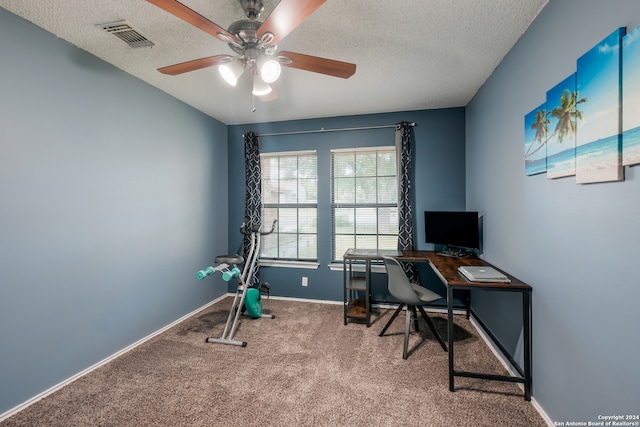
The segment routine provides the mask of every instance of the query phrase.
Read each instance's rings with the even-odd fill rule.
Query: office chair
[[[416,308],[419,310],[423,318],[441,345],[446,353],[447,347],[435,328],[431,320],[427,315],[422,306],[443,297],[419,285],[410,283],[400,263],[394,258],[385,256],[383,259],[387,272],[388,278],[388,289],[391,295],[401,303],[378,336],[383,336],[386,331],[398,315],[405,305],[407,307],[406,322],[404,336],[403,359],[407,359],[407,352],[409,333],[412,313],[415,320],[415,329],[419,332]]]

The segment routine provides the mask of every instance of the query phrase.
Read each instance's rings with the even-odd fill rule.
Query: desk
[[[404,251],[397,259],[404,262],[428,262],[433,270],[447,287],[448,334],[449,384],[450,391],[455,391],[454,380],[455,376],[523,383],[524,387],[524,397],[527,401],[531,401],[531,347],[532,343],[531,330],[531,301],[532,287],[503,271],[510,279],[512,283],[485,283],[471,282],[458,272],[458,267],[464,265],[492,266],[481,259],[473,257],[456,258],[437,255],[435,251]],[[454,345],[453,334],[454,330],[453,315],[453,290],[481,290],[517,292],[522,294],[524,366],[522,370],[519,366],[476,316],[475,317],[503,353],[518,371],[521,377],[488,374],[463,371],[456,371],[454,367]]]

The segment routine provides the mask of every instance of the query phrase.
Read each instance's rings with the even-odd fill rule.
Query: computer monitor
[[[430,243],[436,245],[444,245],[445,248],[452,249],[454,253],[463,254],[470,249],[473,250],[480,250],[479,212],[454,211],[425,211],[425,237],[426,243]]]

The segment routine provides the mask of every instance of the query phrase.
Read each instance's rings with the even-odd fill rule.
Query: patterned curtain
[[[396,124],[395,139],[397,161],[398,163],[398,183],[399,187],[398,200],[399,231],[398,236],[398,250],[414,250],[414,234],[413,225],[411,183],[412,169],[411,125],[404,121]],[[414,283],[419,283],[419,278],[416,267],[414,263],[403,263],[403,267],[409,279]]]
[[[261,178],[260,155],[258,134],[254,132],[247,132],[244,136],[245,171],[246,181],[245,212],[244,218],[245,230],[249,231],[261,226]],[[259,287],[259,268],[256,264],[252,277],[248,278],[247,283],[249,287]],[[249,254],[250,246],[251,242],[250,237],[245,235],[243,239],[243,251],[242,255],[246,260]]]

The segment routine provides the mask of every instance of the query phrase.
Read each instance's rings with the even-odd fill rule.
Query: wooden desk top
[[[449,286],[458,287],[497,288],[520,290],[532,290],[531,286],[510,275],[504,271],[481,259],[476,257],[464,257],[460,258],[443,256],[439,255],[434,251],[402,251],[402,256],[395,257],[399,260],[409,262],[421,262],[428,261],[433,266],[436,273],[445,284]],[[458,271],[458,267],[463,265],[476,266],[490,266],[495,268],[505,274],[511,281],[511,283],[481,282],[471,282]]]

